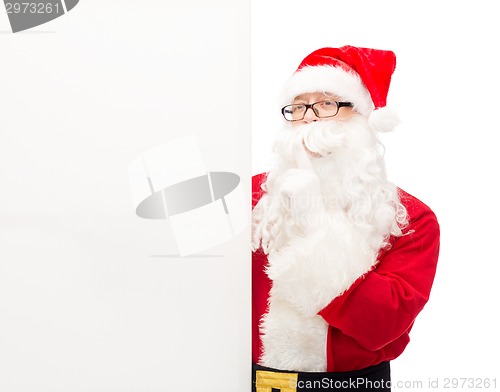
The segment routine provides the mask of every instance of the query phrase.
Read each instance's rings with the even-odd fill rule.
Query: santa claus
[[[253,177],[254,206],[253,217],[253,336],[254,389],[270,392],[274,389],[321,391],[353,388],[352,380],[365,380],[364,385],[356,385],[356,390],[388,390],[390,383],[389,362],[401,354],[409,341],[409,333],[417,316],[428,299],[435,273],[439,247],[439,228],[435,215],[425,204],[397,187],[387,179],[382,148],[376,133],[391,130],[397,125],[397,117],[386,106],[386,99],[395,65],[395,54],[390,51],[345,46],[340,48],[323,48],[312,53],[304,59],[285,87],[282,112],[285,122],[275,141],[276,163],[270,172]]]

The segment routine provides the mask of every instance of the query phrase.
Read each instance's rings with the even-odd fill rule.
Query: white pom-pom
[[[392,109],[387,107],[383,107],[373,111],[369,116],[368,119],[369,126],[376,132],[389,132],[394,130],[401,122],[399,117],[397,113]]]

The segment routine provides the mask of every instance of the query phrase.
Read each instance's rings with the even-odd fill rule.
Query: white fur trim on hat
[[[368,91],[357,74],[345,70],[339,67],[325,65],[323,66],[306,66],[295,72],[287,83],[282,94],[282,105],[291,104],[295,97],[304,93],[321,92],[329,92],[346,101],[352,102],[356,111],[361,114],[367,116],[374,108],[374,104]]]

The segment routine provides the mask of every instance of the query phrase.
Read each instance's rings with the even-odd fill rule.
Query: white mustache
[[[322,156],[326,156],[332,153],[337,149],[344,146],[346,132],[344,124],[334,121],[326,121],[322,122],[318,122],[302,125],[298,132],[304,144],[308,150]]]

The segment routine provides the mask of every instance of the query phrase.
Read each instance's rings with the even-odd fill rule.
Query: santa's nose
[[[318,118],[312,108],[307,108],[307,109],[304,115],[303,121],[304,123],[308,123],[313,122],[318,120]]]

